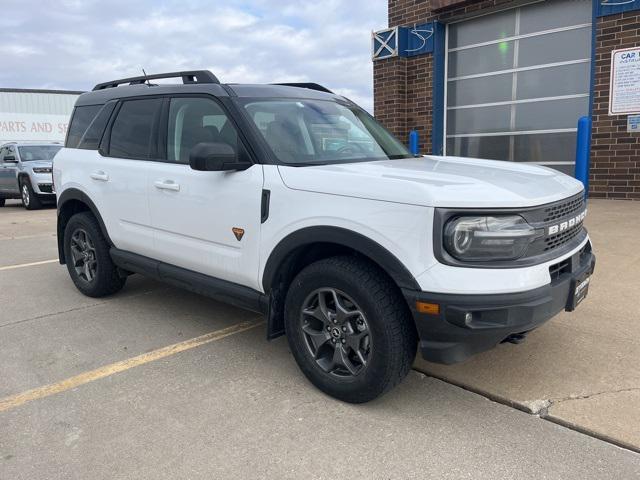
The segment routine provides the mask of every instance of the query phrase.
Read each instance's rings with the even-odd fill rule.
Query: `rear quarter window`
[[[77,148],[91,150],[97,150],[110,117],[115,107],[116,103],[117,102],[113,101],[104,105],[87,128],[80,141]]]
[[[89,105],[87,106],[81,106],[75,107],[71,120],[65,144],[65,147],[70,148],[77,148],[81,140],[87,129],[95,117],[102,107],[102,105]]]

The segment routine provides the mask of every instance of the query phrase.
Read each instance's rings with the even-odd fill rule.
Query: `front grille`
[[[583,229],[582,223],[578,223],[573,227],[560,233],[553,235],[545,237],[545,246],[544,251],[548,251],[554,249],[563,245],[569,242],[579,234]]]
[[[584,193],[580,192],[574,196],[549,204],[523,211],[522,215],[531,226],[544,232],[543,236],[534,241],[530,246],[525,257],[535,257],[546,254],[550,255],[558,249],[578,243],[583,240],[586,234],[582,221],[579,217],[586,209]],[[554,234],[549,232],[554,230]]]
[[[580,213],[582,211],[584,204],[584,194],[581,193],[566,201],[549,206],[544,209],[545,218],[543,220],[545,223],[567,216]]]

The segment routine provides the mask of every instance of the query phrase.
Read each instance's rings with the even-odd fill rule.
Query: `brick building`
[[[635,73],[633,59],[628,64],[627,79],[614,96],[624,104],[624,114],[610,114],[610,79],[612,51],[640,46],[640,0],[463,0],[388,0],[388,28],[373,34],[375,116],[400,138],[406,139],[411,129],[419,132],[421,153],[456,155],[543,164],[570,174],[574,172],[578,118],[588,115],[592,120],[591,141],[590,196],[640,200],[640,130],[635,133],[634,121],[640,122],[640,104],[640,73]],[[640,47],[630,53],[640,60]]]

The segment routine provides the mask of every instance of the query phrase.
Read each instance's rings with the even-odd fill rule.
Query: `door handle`
[[[165,180],[163,181],[158,181],[154,182],[154,184],[156,188],[161,190],[180,191],[180,185],[172,180]]]
[[[106,181],[110,180],[108,174],[101,170],[97,171],[90,174],[90,178],[99,181]]]

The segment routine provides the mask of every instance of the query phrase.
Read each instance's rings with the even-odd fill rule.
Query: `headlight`
[[[463,261],[515,260],[521,257],[526,251],[530,243],[544,233],[531,227],[522,217],[516,215],[508,216],[465,216],[452,219],[444,226],[444,245],[448,253],[457,259]]]
[[[50,167],[34,167],[33,170],[34,173],[50,173],[52,172],[52,168]]]

